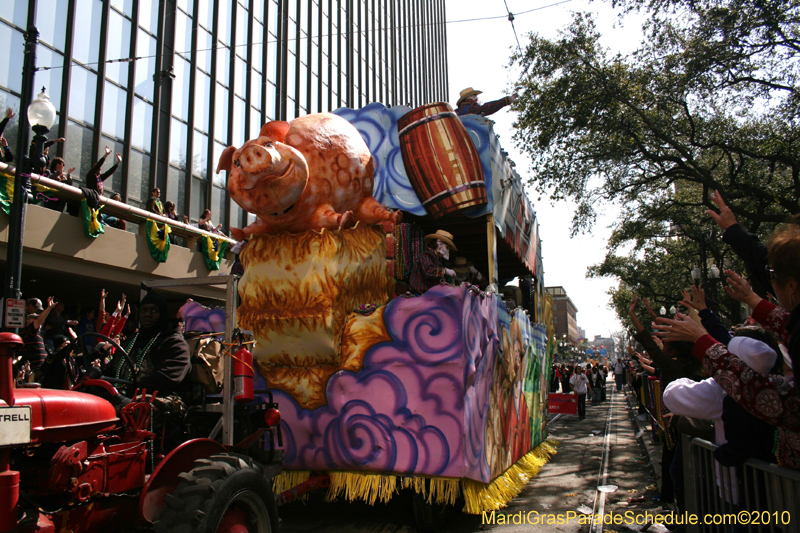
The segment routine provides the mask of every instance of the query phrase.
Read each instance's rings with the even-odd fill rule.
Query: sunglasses
[[[765,266],[765,271],[769,281],[773,281],[777,279],[778,279],[778,277],[774,268],[770,267],[769,263]]]

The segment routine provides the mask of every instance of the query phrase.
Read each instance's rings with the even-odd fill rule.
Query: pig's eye
[[[265,147],[269,148],[273,147],[273,142],[271,141],[269,141],[265,143]]]
[[[235,159],[233,162],[236,167],[240,167],[240,163],[239,159]]]

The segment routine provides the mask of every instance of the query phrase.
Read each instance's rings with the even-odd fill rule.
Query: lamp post
[[[696,285],[697,284],[701,281],[702,274],[699,268],[699,267],[696,266],[691,269],[691,276]]]
[[[22,256],[27,197],[30,186],[30,172],[37,161],[41,166],[43,144],[46,140],[45,136],[55,121],[55,109],[43,89],[36,101],[32,102],[33,81],[36,65],[36,45],[38,41],[38,30],[31,24],[26,35],[24,56],[19,129],[17,144],[17,160],[14,185],[14,192],[10,216],[7,247],[6,274],[4,281],[4,296],[5,300],[3,325],[15,332],[18,328],[10,324],[7,314],[11,299],[20,299],[21,295]],[[35,133],[29,158],[25,157],[29,124]],[[26,113],[22,113],[22,109],[26,109]]]

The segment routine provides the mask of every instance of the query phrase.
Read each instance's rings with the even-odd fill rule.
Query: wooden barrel
[[[447,102],[437,102],[416,108],[399,119],[398,126],[403,161],[412,186],[426,211],[436,218],[461,210],[487,204],[486,187],[478,152],[461,120]]]

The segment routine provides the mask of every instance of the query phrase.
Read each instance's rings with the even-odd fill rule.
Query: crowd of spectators
[[[561,364],[552,366],[550,377],[550,393],[556,393],[560,392],[565,394],[574,392],[578,397],[578,419],[584,419],[586,414],[585,408],[587,396],[590,400],[592,405],[598,405],[606,400],[606,383],[608,376],[608,369],[596,362],[583,365]]]
[[[113,345],[91,334],[97,332],[120,344],[137,328],[136,322],[128,322],[130,307],[126,302],[126,297],[123,293],[114,310],[110,314],[106,309],[107,292],[102,289],[97,308],[84,309],[80,316],[52,296],[48,297],[46,308],[38,297],[27,298],[25,310],[25,327],[19,331],[24,344],[15,363],[15,374],[19,382],[41,382],[52,361],[63,361],[57,354],[79,336],[83,336],[83,342],[88,349],[99,348],[101,354],[112,354]]]
[[[106,192],[105,183],[118,169],[123,157],[120,153],[115,154],[116,162],[106,170],[101,170],[113,151],[107,145],[101,158],[89,168],[84,177],[84,194],[95,194],[102,197]],[[44,159],[46,165],[34,168],[34,172],[44,177],[73,186],[78,186],[72,175],[75,170],[74,166],[65,171],[67,164],[62,157],[49,158],[49,149],[53,144],[66,142],[64,137],[45,142],[44,149]],[[146,211],[166,217],[176,222],[190,223],[188,215],[178,215],[174,202],[168,201],[162,204],[160,188],[154,188],[146,203]],[[49,191],[37,194],[36,199],[40,200],[44,207],[60,212],[66,212],[73,216],[79,216],[80,203],[60,198]],[[13,153],[2,133],[9,121],[15,114],[10,106],[6,111],[5,117],[0,123],[0,162],[13,163]],[[194,227],[225,236],[221,223],[215,226],[211,221],[211,209],[206,209]],[[126,220],[100,212],[99,220],[104,224],[122,230],[127,229]],[[123,201],[119,192],[112,192],[109,198],[119,202]]]
[[[774,230],[767,245],[740,226],[718,191],[713,198],[720,211],[707,211],[723,231],[723,239],[744,262],[747,272],[739,273],[726,269],[726,294],[747,306],[752,312],[743,324],[724,324],[721,318],[707,306],[704,289],[697,285],[684,290],[679,304],[686,309],[671,318],[661,317],[655,314],[646,298],[642,301],[651,320],[646,324],[638,317],[638,298],[634,297],[628,313],[636,329],[636,344],[628,347],[631,357],[621,364],[628,373],[630,382],[638,391],[643,379],[657,380],[661,393],[661,412],[648,415],[663,422],[662,502],[676,504],[679,509],[685,509],[683,495],[681,433],[710,440],[716,444],[715,456],[720,497],[735,506],[743,505],[742,490],[753,490],[736,477],[736,468],[750,457],[796,469],[800,467],[800,402],[792,369],[800,354],[800,228],[797,217]],[[757,294],[742,274],[747,275],[764,294]]]

